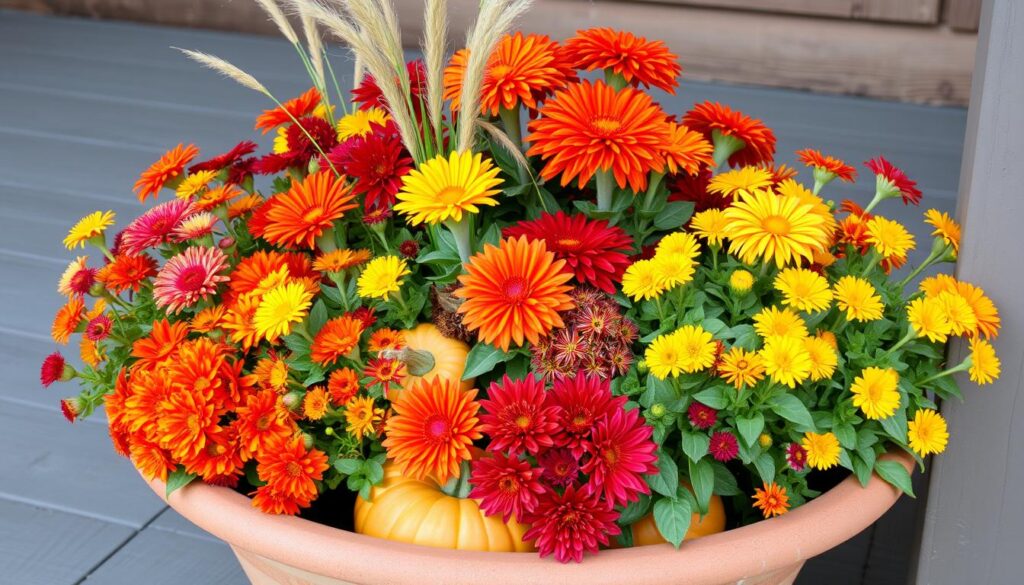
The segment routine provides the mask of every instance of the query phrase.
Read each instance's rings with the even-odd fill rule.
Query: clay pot
[[[371,585],[481,585],[559,584],[563,583],[653,585],[685,584],[692,585],[791,585],[805,561],[836,546],[868,527],[894,504],[900,494],[877,476],[863,489],[852,476],[815,500],[779,517],[683,543],[679,551],[667,544],[604,551],[586,556],[581,564],[561,564],[532,553],[498,553],[449,550],[389,541],[344,531],[295,517],[267,515],[252,507],[248,498],[230,489],[195,483],[173,493],[167,503],[199,527],[228,542],[254,585],[337,585],[348,584]],[[885,456],[896,459],[912,470],[913,460],[904,454]],[[166,485],[155,480],[149,486],[163,498]]]

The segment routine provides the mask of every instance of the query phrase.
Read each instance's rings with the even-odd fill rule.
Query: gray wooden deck
[[[0,275],[0,365],[3,373],[0,400],[0,585],[244,583],[245,579],[229,549],[169,510],[144,486],[128,462],[112,453],[101,417],[70,426],[57,413],[62,388],[41,389],[37,380],[38,363],[54,346],[47,336],[51,316],[61,301],[55,290],[56,279],[70,257],[60,242],[70,223],[94,209],[114,209],[123,222],[141,210],[130,190],[138,171],[179,141],[194,141],[207,153],[221,152],[243,138],[254,138],[251,119],[267,105],[264,98],[194,66],[168,47],[173,45],[212,52],[239,64],[284,98],[307,88],[291,47],[276,39],[181,29],[47,17],[0,11]],[[809,145],[856,163],[882,152],[918,180],[925,193],[925,205],[953,210],[966,115],[963,109],[938,109],[857,99],[685,82],[680,96],[664,100],[667,110],[680,113],[696,100],[716,99],[764,119],[780,135],[780,161],[792,164],[792,151]],[[800,583],[837,585],[905,583],[907,561],[916,533],[916,507],[906,500],[874,527],[841,548],[810,563]],[[855,188],[839,187],[829,192],[833,197],[853,197],[865,204],[873,189],[873,177],[863,177]],[[917,211],[890,205],[883,211],[918,227],[918,241],[927,242]]]

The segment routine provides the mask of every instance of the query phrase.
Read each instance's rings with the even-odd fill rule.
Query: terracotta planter
[[[790,585],[806,560],[838,545],[872,524],[898,499],[898,492],[876,476],[865,489],[852,476],[817,499],[783,516],[685,543],[677,552],[669,544],[606,551],[585,558],[582,564],[563,564],[528,553],[495,553],[454,551],[393,542],[344,531],[298,518],[267,515],[252,507],[248,498],[229,489],[195,484],[176,491],[167,502],[192,522],[230,544],[253,585],[285,584],[290,585],[421,585],[431,583],[450,585],[507,585],[567,583],[653,585],[683,584],[694,585]],[[156,480],[149,485],[162,498],[166,492],[164,484]],[[914,463],[908,456],[896,456],[909,470]]]

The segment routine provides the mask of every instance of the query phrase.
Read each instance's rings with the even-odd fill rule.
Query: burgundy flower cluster
[[[481,430],[489,437],[488,454],[473,462],[470,497],[481,498],[481,508],[488,514],[531,524],[523,539],[535,541],[542,557],[553,554],[559,562],[581,561],[584,552],[609,544],[609,537],[619,534],[617,507],[624,506],[651,492],[643,476],[656,472],[656,444],[652,439],[652,428],[647,426],[637,410],[625,410],[625,397],[612,397],[609,381],[579,372],[554,379],[553,388],[548,391],[542,378],[531,375],[520,381],[506,377],[490,386],[487,400],[482,400]]]

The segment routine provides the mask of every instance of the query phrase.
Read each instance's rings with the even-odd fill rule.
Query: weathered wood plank
[[[141,532],[101,566],[88,576],[87,585],[121,585],[139,583],[150,585],[180,585],[184,583],[205,583],[223,585],[245,585],[249,583],[232,552],[225,544],[207,539],[193,537],[155,528],[151,526]]]
[[[939,0],[655,0],[663,3],[690,5],[719,9],[730,8],[750,10],[862,20],[872,20],[924,24],[933,24],[939,22]]]
[[[10,585],[74,585],[133,535],[135,531],[128,527],[0,498],[0,583]]]
[[[58,415],[35,407],[5,402],[0,410],[0,459],[5,463],[0,469],[0,497],[54,509],[68,511],[133,527],[140,527],[157,515],[164,507],[164,503],[150,491],[129,462],[114,453],[104,425],[88,424],[69,424]]]

